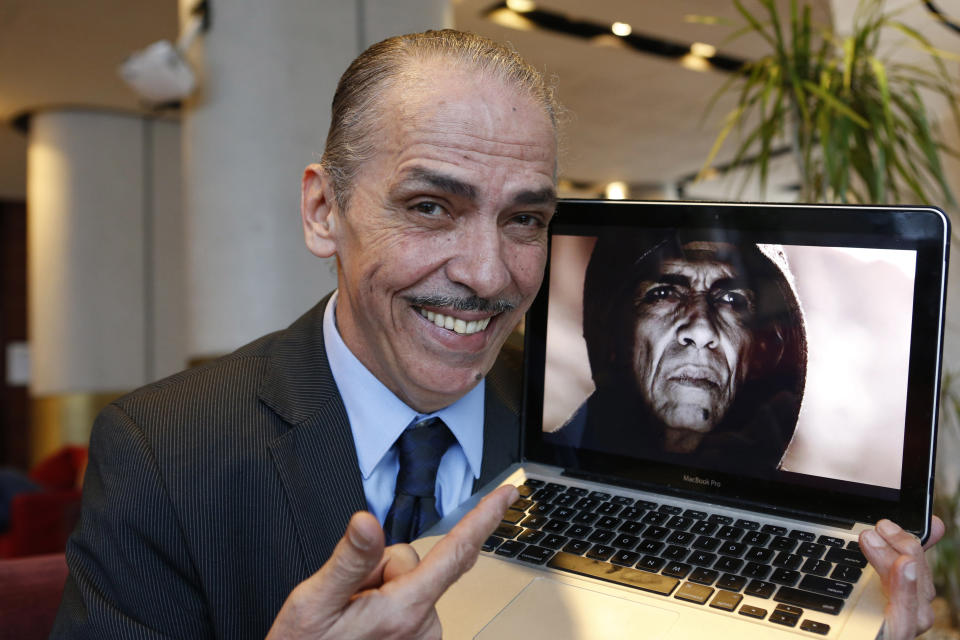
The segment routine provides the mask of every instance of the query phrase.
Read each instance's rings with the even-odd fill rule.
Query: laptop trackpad
[[[643,637],[651,640],[663,637],[679,616],[675,612],[570,585],[546,578],[535,578],[508,605],[474,637],[478,640],[490,640],[521,636],[526,640],[617,640],[637,637],[638,630],[642,630]]]

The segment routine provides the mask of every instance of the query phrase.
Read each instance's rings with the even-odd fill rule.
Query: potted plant
[[[746,168],[747,178],[756,173],[764,190],[773,154],[786,145],[795,159],[800,177],[800,200],[810,202],[861,202],[878,204],[907,201],[953,205],[955,201],[944,175],[940,154],[946,151],[925,102],[932,95],[944,98],[958,126],[960,119],[953,79],[947,71],[946,60],[955,56],[935,49],[923,35],[897,19],[897,12],[885,13],[883,0],[860,0],[854,15],[851,34],[839,35],[828,25],[814,25],[809,4],[790,0],[790,16],[780,16],[781,3],[770,0],[755,0],[750,9],[740,0],[732,0],[745,23],[730,39],[755,33],[770,45],[767,55],[747,63],[739,74],[734,74],[711,101],[711,107],[720,95],[736,92],[736,100],[701,171],[701,177],[734,131],[740,133],[732,166]],[[916,64],[896,59],[907,44],[922,51],[927,64]]]

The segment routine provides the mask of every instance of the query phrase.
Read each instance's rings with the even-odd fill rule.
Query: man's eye
[[[646,292],[641,299],[642,302],[657,302],[663,300],[679,298],[679,293],[674,286],[664,285],[654,287]]]
[[[540,227],[544,226],[540,217],[532,214],[520,214],[515,216],[511,220],[511,222],[518,225],[528,227]]]
[[[715,297],[715,301],[719,304],[725,305],[740,313],[747,313],[752,312],[752,303],[750,298],[745,294],[735,291],[721,291]]]
[[[435,202],[429,201],[423,201],[413,206],[413,209],[418,212],[430,216],[439,216],[445,213],[445,210],[442,206]]]

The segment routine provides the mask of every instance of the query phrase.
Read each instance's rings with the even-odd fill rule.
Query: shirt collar
[[[474,478],[479,478],[482,458],[485,385],[483,380],[470,391],[451,405],[429,415],[419,414],[403,402],[379,380],[360,362],[343,341],[336,326],[335,309],[338,295],[335,291],[326,307],[323,319],[323,337],[330,369],[338,388],[348,416],[357,452],[359,467],[364,479],[368,479],[377,465],[406,427],[415,420],[436,416],[442,419],[456,438],[464,452]]]

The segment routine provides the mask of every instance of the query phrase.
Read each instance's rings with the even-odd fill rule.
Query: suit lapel
[[[309,571],[316,570],[326,561],[355,511],[367,508],[352,434],[346,412],[329,368],[323,343],[322,320],[328,296],[278,336],[272,350],[268,372],[260,391],[260,399],[291,426],[288,431],[268,445],[286,494]]]

